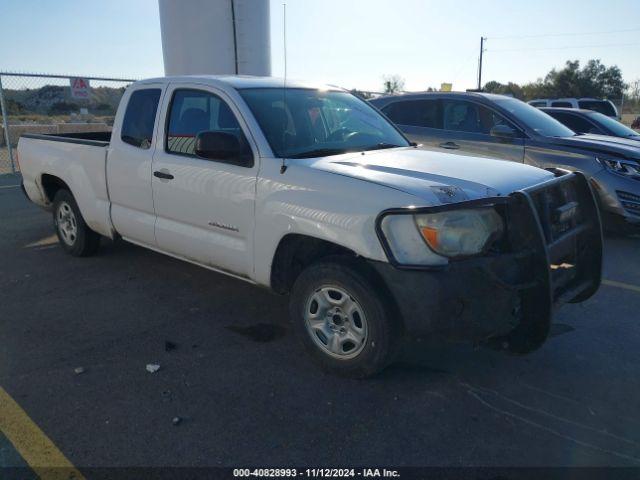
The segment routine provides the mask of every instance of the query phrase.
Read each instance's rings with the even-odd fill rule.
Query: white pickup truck
[[[358,378],[376,373],[392,360],[403,337],[417,335],[487,343],[519,354],[538,348],[546,339],[555,305],[586,300],[598,289],[601,277],[602,240],[599,213],[590,187],[583,176],[562,171],[548,171],[520,164],[418,150],[377,109],[338,87],[284,82],[271,78],[188,76],[142,80],[126,89],[110,134],[22,135],[18,147],[24,189],[30,200],[52,211],[55,230],[65,251],[81,257],[97,251],[101,236],[121,239],[290,295],[290,318],[305,346],[326,370]]]

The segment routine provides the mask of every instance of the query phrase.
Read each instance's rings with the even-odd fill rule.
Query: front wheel
[[[354,262],[326,261],[311,266],[304,270],[295,282],[290,299],[290,312],[294,326],[305,347],[325,371],[344,376],[360,378],[371,376],[379,372],[392,361],[399,329],[389,304],[386,292],[367,277]]]
[[[99,234],[91,230],[86,224],[81,214],[73,195],[68,190],[60,190],[55,195],[53,207],[53,215],[54,227],[60,243],[64,250],[68,253],[74,256],[88,256],[94,254],[97,250],[99,246],[100,238]]]

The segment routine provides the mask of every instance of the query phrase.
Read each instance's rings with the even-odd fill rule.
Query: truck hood
[[[430,205],[436,205],[496,196],[504,196],[516,191],[551,179],[554,175],[548,171],[514,162],[458,155],[407,148],[371,151],[363,153],[353,153],[307,160],[311,168],[356,178],[396,189],[420,198]]]
[[[640,160],[640,144],[637,140],[630,138],[628,139],[619,137],[589,134],[577,135],[573,137],[548,137],[544,140],[556,146],[563,146],[577,148],[603,154],[611,154],[615,156],[623,156],[629,159]]]

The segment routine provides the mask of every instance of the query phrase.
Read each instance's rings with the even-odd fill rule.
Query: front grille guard
[[[504,283],[520,292],[518,309],[519,323],[507,336],[489,338],[489,344],[501,349],[505,348],[514,353],[527,353],[540,347],[548,337],[554,309],[565,303],[576,303],[586,300],[597,291],[601,283],[603,242],[600,216],[597,204],[589,183],[582,174],[555,170],[556,178],[511,194],[502,209],[507,227],[507,237],[500,249],[509,259],[505,262],[514,267],[515,274],[509,275],[490,267],[497,278],[513,280]],[[560,202],[554,202],[554,197],[567,196]]]
[[[555,170],[556,178],[511,194],[507,207],[510,243],[514,252],[529,250],[534,261],[527,266],[533,274],[532,283],[544,287],[543,291],[548,292],[548,301],[550,306],[583,301],[593,295],[601,284],[603,239],[599,210],[589,183],[582,174]],[[554,203],[550,197],[561,197],[561,202]]]
[[[576,303],[586,300],[597,291],[601,283],[603,238],[599,210],[590,185],[583,174],[552,169],[556,177],[545,182],[514,192],[509,195],[416,209],[391,209],[381,213],[376,220],[376,231],[390,263],[399,269],[420,270],[437,270],[475,267],[483,270],[502,288],[520,292],[514,308],[514,314],[518,319],[517,325],[508,335],[488,338],[489,343],[500,349],[505,348],[514,353],[527,353],[541,346],[548,336],[554,309],[565,303]],[[469,208],[492,207],[503,216],[507,234],[497,241],[487,252],[474,257],[453,259],[445,266],[403,265],[396,261],[383,233],[381,223],[386,215],[397,214],[411,215]]]

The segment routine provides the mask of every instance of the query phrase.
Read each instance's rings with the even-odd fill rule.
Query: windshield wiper
[[[284,155],[288,158],[295,159],[310,158],[328,156],[337,155],[349,152],[354,150],[352,150],[341,148],[320,148],[316,149],[291,155]]]
[[[288,158],[295,159],[310,158],[326,156],[337,155],[351,152],[376,150],[402,147],[403,145],[381,142],[375,145],[349,148],[321,148],[286,156]]]
[[[403,147],[400,145],[393,144],[391,143],[381,142],[377,144],[376,145],[364,148],[363,150],[368,151],[373,150],[386,149]]]

